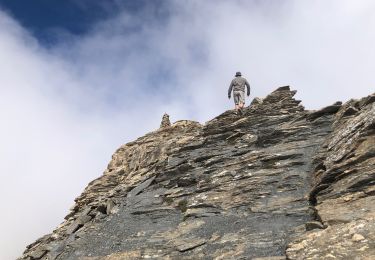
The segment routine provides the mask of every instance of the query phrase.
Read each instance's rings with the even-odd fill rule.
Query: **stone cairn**
[[[162,128],[167,127],[171,125],[169,117],[170,116],[166,113],[165,112],[162,118],[161,125],[160,123],[160,128]]]

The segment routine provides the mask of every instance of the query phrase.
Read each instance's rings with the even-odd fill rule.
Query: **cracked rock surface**
[[[375,255],[375,200],[375,100],[374,95],[342,104],[338,102],[318,111],[307,111],[293,96],[297,93],[286,86],[279,88],[263,99],[256,98],[240,117],[232,111],[227,111],[203,125],[196,122],[183,120],[157,130],[121,147],[116,151],[103,175],[90,183],[79,197],[62,224],[52,232],[28,246],[21,259],[77,259],[88,260],[111,259],[231,259],[374,259]]]

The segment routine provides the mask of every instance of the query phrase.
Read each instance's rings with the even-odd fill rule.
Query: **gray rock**
[[[320,222],[316,221],[309,221],[305,223],[306,230],[309,231],[315,229],[324,229],[324,225]]]
[[[206,241],[205,239],[192,238],[194,239],[190,239],[190,241],[185,241],[181,240],[179,241],[175,241],[176,247],[178,251],[183,252],[194,249],[195,248],[203,245],[207,242]]]
[[[375,160],[375,106],[372,95],[359,100],[351,100],[344,104],[339,102],[317,111],[307,111],[293,96],[297,93],[285,85],[245,108],[240,118],[228,110],[203,125],[193,121],[181,120],[171,125],[167,123],[159,129],[122,146],[113,154],[112,159],[103,175],[92,181],[78,198],[66,219],[53,233],[45,236],[28,246],[21,259],[29,259],[31,254],[46,259],[201,259],[326,259],[333,256],[342,259],[370,259],[375,253],[375,229],[374,225],[375,201]]]
[[[317,111],[315,111],[309,114],[307,118],[310,120],[314,120],[324,115],[334,114],[339,111],[339,110],[341,107],[341,102],[336,102],[336,103],[330,106],[328,106]]]
[[[154,176],[146,180],[140,184],[138,185],[130,191],[127,195],[127,197],[133,197],[137,195],[141,192],[148,187],[149,187],[156,177],[157,176]]]
[[[30,259],[40,259],[45,255],[46,255],[48,251],[43,249],[38,249],[34,251],[29,254],[28,256],[32,258]]]
[[[343,113],[343,117],[348,116],[350,116],[355,114],[359,111],[357,109],[351,106],[349,106]]]

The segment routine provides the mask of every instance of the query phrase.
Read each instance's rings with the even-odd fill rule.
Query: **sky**
[[[284,0],[203,0],[142,0],[132,1],[110,0],[100,1],[78,0],[53,1],[47,0],[0,0],[0,114],[2,121],[0,132],[0,196],[3,209],[0,219],[0,259],[13,259],[20,256],[25,247],[60,224],[77,197],[91,180],[100,176],[106,167],[114,151],[121,145],[158,128],[164,111],[169,113],[172,121],[188,119],[203,123],[233,107],[232,100],[227,100],[227,88],[236,71],[241,71],[251,84],[251,98],[265,96],[280,86],[289,85],[298,91],[297,96],[308,109],[317,109],[340,100],[345,101],[375,93],[375,1],[369,0]]]

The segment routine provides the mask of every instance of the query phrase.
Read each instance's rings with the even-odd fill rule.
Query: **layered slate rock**
[[[338,103],[318,111],[306,111],[288,87],[281,87],[263,99],[256,98],[240,117],[230,110],[203,125],[192,121],[181,121],[161,128],[119,148],[102,176],[91,182],[82,194],[76,199],[76,203],[61,225],[50,234],[29,245],[21,259],[281,259],[323,259],[332,255],[337,258],[356,259],[352,256],[372,257],[374,245],[374,202],[374,95],[358,101],[353,100],[343,105]],[[345,256],[339,248],[345,246]]]
[[[333,131],[327,138],[316,157],[317,165],[313,173],[313,188],[310,194],[310,199],[317,209],[318,217],[327,229],[307,233],[292,243],[287,250],[289,258],[294,259],[375,259],[375,133],[375,94],[359,100],[352,100],[343,105],[338,111],[334,119]]]

